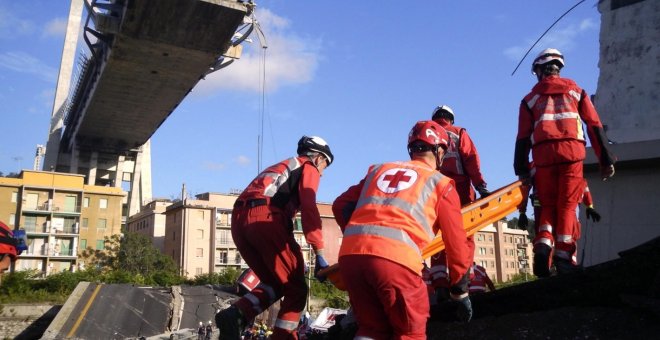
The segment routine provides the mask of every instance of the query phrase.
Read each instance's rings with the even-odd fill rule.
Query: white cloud
[[[17,72],[35,75],[43,80],[54,83],[57,76],[57,71],[56,69],[45,64],[36,58],[24,52],[7,52],[3,53],[0,53],[0,68],[6,68]]]
[[[203,164],[203,168],[206,170],[215,171],[220,171],[225,169],[226,167],[227,166],[223,163],[219,163],[207,161]]]
[[[11,11],[11,10],[4,6],[0,6],[0,39],[14,39],[20,36],[32,33],[35,29],[34,25],[31,21],[22,19],[15,16]]]
[[[266,9],[260,9],[256,15],[264,32],[268,47],[265,51],[266,55],[265,69],[266,79],[265,89],[269,92],[273,92],[283,86],[307,83],[312,80],[320,58],[320,41],[316,39],[303,38],[291,31],[288,20],[273,13]],[[261,92],[261,76],[263,72],[262,59],[262,49],[255,31],[250,36],[252,43],[244,42],[242,56],[232,64],[225,68],[210,75],[198,85],[194,93],[203,95],[222,89],[226,89]]]
[[[65,35],[67,26],[67,18],[56,18],[48,22],[47,22],[42,33],[42,37],[60,37]]]
[[[248,156],[240,155],[235,160],[236,163],[242,166],[246,166],[250,164],[251,162],[250,158],[246,157]]]
[[[563,52],[571,50],[575,45],[575,41],[579,35],[587,31],[598,29],[597,25],[591,18],[587,18],[578,23],[571,23],[561,28],[556,26],[547,33],[537,44],[532,50],[529,55],[534,56],[540,51],[546,48],[556,48]],[[526,52],[538,38],[530,39],[529,39],[519,45],[506,48],[503,53],[508,59],[519,61]]]

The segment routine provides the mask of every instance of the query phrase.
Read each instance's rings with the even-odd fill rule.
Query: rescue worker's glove
[[[586,211],[586,215],[587,219],[592,219],[593,222],[599,222],[601,218],[600,214],[592,207],[587,207]]]
[[[326,277],[322,275],[320,277],[318,274],[319,271],[329,266],[323,255],[317,253],[316,258],[314,271],[314,275],[319,281],[320,282],[324,282],[326,279]]]
[[[605,181],[613,176],[615,172],[614,165],[611,165],[607,166],[601,167],[601,177],[603,181]]]
[[[466,323],[470,321],[473,313],[472,306],[468,293],[464,293],[460,295],[451,294],[451,299],[457,307],[456,316],[460,322]]]
[[[527,218],[526,213],[523,212],[521,213],[520,214],[517,223],[518,229],[523,230],[527,230],[528,224],[529,224],[528,217]]]
[[[484,198],[490,195],[492,193],[486,188],[486,184],[484,183],[477,187],[476,188],[480,195],[480,198]]]

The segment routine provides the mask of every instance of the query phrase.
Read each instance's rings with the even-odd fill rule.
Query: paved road
[[[72,304],[71,308],[63,308],[65,315],[58,315],[62,320],[60,329],[54,330],[49,327],[48,338],[110,339],[123,339],[132,337],[149,336],[165,333],[169,324],[171,295],[169,290],[161,290],[140,288],[125,284],[115,284],[109,285],[89,284],[84,290],[77,301],[67,301],[67,304]]]

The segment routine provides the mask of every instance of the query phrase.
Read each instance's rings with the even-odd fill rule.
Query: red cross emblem
[[[386,193],[394,193],[399,191],[404,190],[412,186],[418,177],[417,173],[411,169],[396,168],[392,169],[389,169],[379,176],[377,183],[378,188],[382,191]]]
[[[399,182],[408,182],[411,178],[411,176],[407,176],[405,171],[399,170],[393,175],[387,175],[382,179],[385,181],[390,181],[389,185],[387,186],[390,188],[394,188],[398,187]]]

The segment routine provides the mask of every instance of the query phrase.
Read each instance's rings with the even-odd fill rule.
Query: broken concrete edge
[[[44,333],[41,339],[58,339],[59,334],[66,322],[69,318],[72,312],[84,293],[90,285],[90,282],[80,282],[74,290]]]
[[[172,332],[179,330],[181,320],[185,301],[182,297],[181,292],[181,286],[172,286],[171,289],[172,300],[170,304],[171,318],[170,317],[169,331]]]

